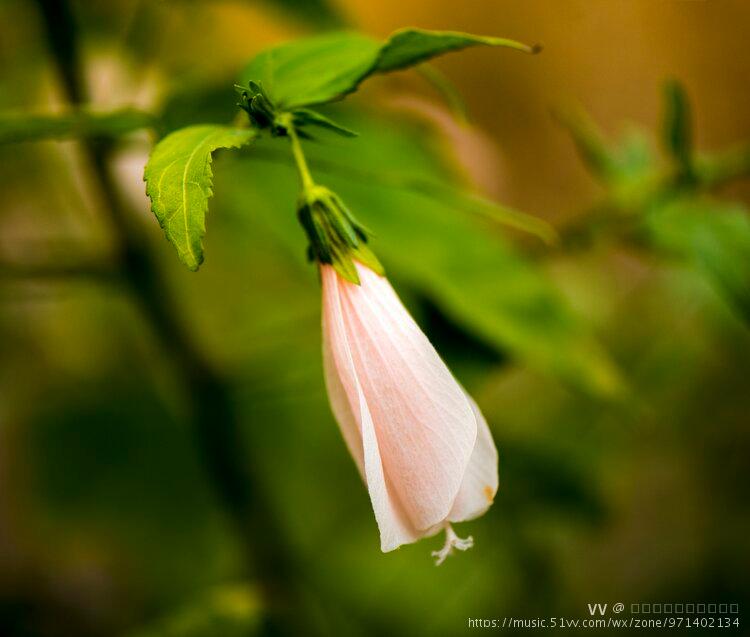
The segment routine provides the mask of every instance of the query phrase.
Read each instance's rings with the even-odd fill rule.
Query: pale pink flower
[[[455,549],[465,550],[472,545],[472,537],[462,540],[455,535],[450,523],[473,519],[483,514],[490,507],[498,487],[497,452],[489,430],[476,404],[460,386],[398,298],[386,278],[355,261],[360,286],[345,279],[330,265],[322,264],[324,360],[326,381],[331,405],[347,445],[366,484],[380,532],[382,550],[386,552],[446,529],[446,542],[443,550],[434,552],[438,565]]]

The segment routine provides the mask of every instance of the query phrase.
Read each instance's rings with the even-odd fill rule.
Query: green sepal
[[[323,186],[316,185],[306,188],[303,192],[298,203],[298,218],[309,239],[308,254],[309,258],[322,264],[330,264],[345,279],[355,284],[359,284],[355,261],[360,262],[382,276],[384,270],[377,258],[367,245],[368,233],[336,194]]]
[[[325,116],[311,109],[297,109],[292,112],[293,121],[296,128],[307,126],[317,126],[331,131],[348,138],[357,137],[358,133],[349,129]]]
[[[385,270],[381,263],[377,257],[367,244],[361,242],[357,249],[352,250],[352,257],[366,266],[380,276],[385,276]]]
[[[361,283],[353,260],[350,254],[346,253],[342,253],[336,255],[331,264],[339,275],[346,280],[357,285]]]

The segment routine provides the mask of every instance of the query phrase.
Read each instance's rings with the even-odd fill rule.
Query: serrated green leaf
[[[750,322],[750,214],[743,206],[709,199],[681,198],[670,202],[652,211],[647,218],[646,225],[653,244],[664,253],[683,259],[703,272],[714,286],[746,321]]]
[[[257,135],[257,131],[214,125],[198,125],[177,130],[159,142],[153,150],[144,172],[144,179],[147,183],[146,191],[152,202],[152,209],[169,240],[174,244],[181,261],[195,272],[203,261],[202,239],[205,233],[205,217],[208,199],[212,194],[212,175],[211,166],[212,152],[220,148],[237,148],[248,143]]]
[[[80,111],[58,114],[43,114],[9,113],[0,114],[0,144],[55,139],[82,137],[118,137],[136,130],[153,127],[156,121],[153,115],[129,108],[110,112],[96,113],[88,111]]]
[[[409,67],[436,56],[449,52],[475,46],[506,47],[529,53],[539,52],[540,47],[532,47],[510,39],[473,35],[459,32],[447,31],[431,31],[420,29],[408,28],[394,32],[382,47],[379,53],[376,65],[372,72],[388,72]]]
[[[410,67],[441,54],[473,46],[501,46],[534,53],[537,49],[508,39],[477,36],[455,32],[428,31],[419,29],[404,29],[394,33],[385,43],[355,32],[337,32],[295,41],[271,48],[257,55],[241,73],[239,83],[246,87],[251,80],[260,83],[276,107],[285,110],[331,102],[356,90],[360,83],[372,75]]]

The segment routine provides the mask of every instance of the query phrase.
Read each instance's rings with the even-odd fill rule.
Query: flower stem
[[[306,161],[297,132],[291,121],[286,126],[287,133],[290,139],[292,151],[300,178],[303,191],[307,191],[316,185],[315,184]]]

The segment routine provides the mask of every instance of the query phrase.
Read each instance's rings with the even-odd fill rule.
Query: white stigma
[[[432,552],[432,555],[435,559],[435,565],[438,566],[442,564],[448,556],[453,554],[454,549],[461,551],[465,551],[473,547],[474,541],[471,535],[464,539],[458,537],[454,531],[450,523],[446,522],[444,526],[445,534],[445,542],[442,549]]]

